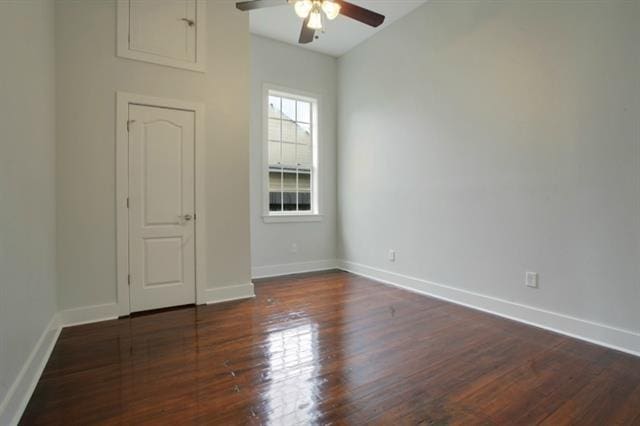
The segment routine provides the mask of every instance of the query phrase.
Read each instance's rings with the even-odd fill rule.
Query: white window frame
[[[321,142],[321,136],[319,132],[319,123],[323,120],[320,115],[321,97],[317,94],[279,86],[267,83],[263,85],[262,107],[263,121],[263,156],[262,160],[263,170],[263,222],[268,223],[309,222],[318,222],[322,220],[321,208],[323,204],[320,195],[320,172],[319,165],[321,161],[319,146]],[[311,202],[312,208],[311,212],[294,212],[290,211],[274,212],[269,211],[269,151],[268,128],[269,119],[268,104],[270,94],[278,96],[293,98],[311,103],[312,107],[312,169]]]

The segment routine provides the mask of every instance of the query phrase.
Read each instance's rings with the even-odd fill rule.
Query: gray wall
[[[50,321],[57,310],[55,272],[55,196],[54,171],[55,167],[54,64],[54,11],[53,2],[41,0],[28,2],[0,2],[0,55],[2,62],[0,69],[0,128],[2,132],[0,143],[0,404]]]
[[[338,155],[340,252],[346,260],[625,329],[640,331],[640,104],[640,1],[576,2],[452,2],[432,1],[350,52],[339,60],[339,144]],[[539,290],[524,287],[524,275],[527,270],[540,272]],[[387,249],[397,249],[397,262],[387,262]]]
[[[336,114],[337,62],[335,58],[253,35],[251,41],[251,232],[252,264],[254,268],[303,262],[336,259]],[[321,95],[319,127],[320,142],[319,149],[319,162],[321,212],[324,216],[322,222],[306,223],[263,223],[263,142],[262,119],[263,115],[262,92],[264,83],[315,93]],[[297,253],[292,252],[291,247],[294,242],[298,247]]]
[[[249,48],[248,15],[236,10],[233,2],[209,1],[207,11],[207,73],[199,73],[115,57],[116,6],[114,1],[86,2],[58,0],[56,11],[57,87],[57,112],[58,202],[57,207],[59,300],[62,309],[112,303],[116,302],[115,135],[115,92],[120,91],[201,102],[206,105],[207,159],[207,254],[208,288],[250,283],[249,192]]]

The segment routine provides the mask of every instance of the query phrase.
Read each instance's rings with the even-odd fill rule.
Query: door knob
[[[180,219],[185,222],[189,222],[189,221],[193,220],[193,216],[190,214],[186,214],[181,216],[180,215]]]

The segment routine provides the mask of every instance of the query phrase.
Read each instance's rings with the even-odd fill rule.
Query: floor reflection
[[[279,331],[272,332],[267,339],[266,355],[269,365],[270,386],[265,396],[265,406],[268,407],[267,418],[269,424],[300,424],[309,420],[315,409],[316,400],[315,396],[318,390],[314,379],[317,375],[319,367],[317,341],[318,332],[316,323],[308,323]]]

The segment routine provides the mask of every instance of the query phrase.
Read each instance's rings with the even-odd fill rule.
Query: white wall
[[[335,58],[257,36],[251,36],[251,244],[253,277],[291,272],[329,265],[336,257],[336,113],[337,62]],[[323,217],[321,222],[305,223],[263,223],[263,187],[262,92],[264,83],[320,94],[319,119],[319,146],[320,206]],[[297,254],[291,251],[294,242],[298,248]]]
[[[0,127],[2,134],[0,141],[0,424],[7,424],[17,408],[7,398],[11,387],[33,349],[57,310],[55,291],[55,196],[54,173],[55,166],[54,63],[54,2],[39,0],[26,2],[0,2],[0,55],[2,62],[0,69]]]
[[[349,261],[640,333],[640,24],[640,3],[636,1],[600,2],[431,2],[353,50],[339,60],[339,219],[341,256]],[[527,270],[540,272],[540,289],[525,288],[524,275]],[[398,250],[396,263],[386,261],[388,248]]]
[[[206,109],[207,155],[207,261],[209,288],[246,284],[250,282],[249,193],[249,48],[248,15],[236,10],[233,2],[209,1],[207,11],[207,73],[199,73],[115,57],[116,1],[85,2],[58,0],[56,10],[57,88],[57,145],[58,167],[57,190],[58,261],[59,301],[62,309],[104,304],[112,307],[116,300],[115,137],[115,92],[122,91],[205,103]]]

